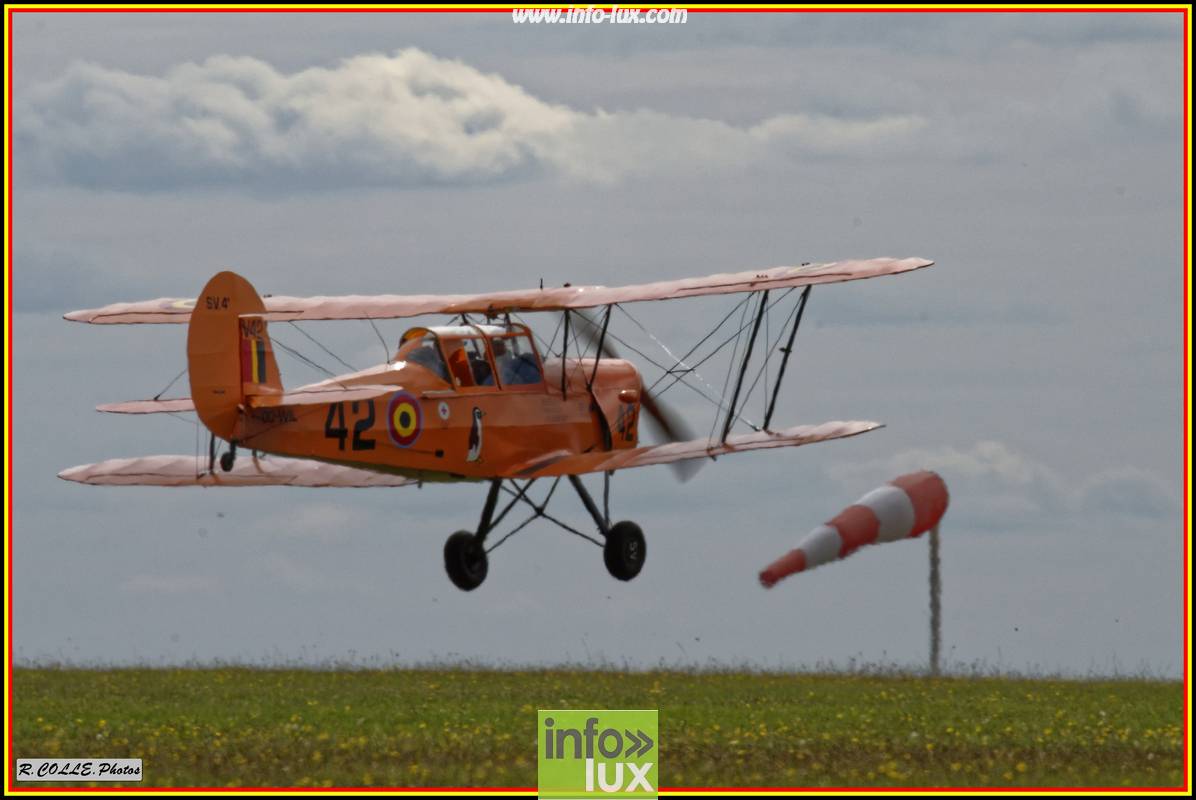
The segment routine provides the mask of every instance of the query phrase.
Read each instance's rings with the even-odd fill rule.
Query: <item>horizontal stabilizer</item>
[[[251,407],[258,408],[365,400],[382,396],[394,391],[399,387],[388,385],[361,385],[346,387],[335,385],[321,385],[317,387],[303,388],[281,394],[249,395],[248,400]],[[96,406],[97,411],[109,413],[134,414],[169,413],[195,411],[191,398],[170,398],[158,400],[140,400],[103,404]]]
[[[96,410],[108,413],[138,414],[182,412],[194,411],[194,406],[191,398],[169,398],[171,399],[129,401],[97,405]]]
[[[390,474],[309,460],[273,456],[260,458],[243,455],[228,473],[218,468],[213,472],[207,472],[207,458],[190,455],[158,455],[108,460],[69,468],[57,474],[61,479],[94,485],[191,486],[269,486],[363,488],[407,486],[418,481]]]
[[[401,318],[430,314],[455,315],[469,313],[497,315],[505,313],[590,308],[604,305],[778,289],[857,280],[902,273],[930,266],[935,262],[920,258],[874,258],[762,269],[615,287],[595,286],[569,286],[457,295],[360,295],[304,297],[268,296],[262,298],[266,311],[259,316],[268,321]],[[70,312],[64,316],[67,320],[97,324],[136,323],[188,323],[196,300],[184,298],[161,298],[153,300],[112,304],[104,307]]]
[[[503,477],[522,478],[537,478],[600,472],[661,464],[755,450],[797,446],[853,436],[883,427],[881,423],[865,421],[833,421],[815,425],[798,426],[778,431],[765,431],[729,436],[725,442],[702,439],[611,451],[591,452],[571,455],[559,454],[541,459],[529,465],[521,466],[515,473]]]
[[[399,389],[397,385],[384,385],[380,384],[344,386],[326,383],[277,394],[250,395],[247,399],[250,406],[254,408],[267,408],[283,406],[305,405],[366,400],[390,394]]]

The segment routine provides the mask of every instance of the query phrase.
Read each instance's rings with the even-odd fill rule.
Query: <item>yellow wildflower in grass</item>
[[[661,780],[668,786],[1036,785],[1055,786],[1170,785],[1181,781],[1183,731],[1179,683],[926,678],[899,676],[569,672],[565,671],[393,670],[334,672],[240,669],[71,671],[14,670],[13,738],[16,754],[69,755],[109,748],[103,755],[145,757],[149,785],[445,786],[535,786],[537,708],[659,708]]]

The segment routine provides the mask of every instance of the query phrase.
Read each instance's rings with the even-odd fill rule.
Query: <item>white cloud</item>
[[[1016,487],[1047,486],[1053,495],[1059,491],[1060,479],[1050,468],[1032,461],[1000,442],[988,440],[978,442],[966,450],[951,447],[907,449],[884,458],[854,464],[840,465],[830,469],[831,476],[841,481],[865,478],[879,479],[921,469],[931,469],[968,480],[987,481],[999,485]]]
[[[1163,518],[1174,513],[1178,505],[1177,497],[1171,486],[1153,473],[1133,466],[1125,466],[1103,471],[1089,478],[1079,489],[1077,500],[1083,509],[1096,513],[1151,518]]]
[[[1089,515],[1093,517],[1115,515],[1143,522],[1156,522],[1174,514],[1177,507],[1174,491],[1164,478],[1139,467],[1120,466],[1102,470],[1080,480],[1069,480],[1055,469],[1033,459],[998,441],[980,441],[968,448],[945,447],[908,449],[884,458],[830,467],[827,474],[846,488],[863,491],[905,473],[926,469],[937,471],[946,482],[951,496],[951,515],[962,515],[972,524],[992,529],[1012,529],[1039,525],[1045,516]]]
[[[803,152],[826,154],[850,153],[857,154],[887,152],[909,141],[927,125],[926,119],[916,114],[900,114],[860,120],[841,119],[823,115],[799,114],[783,114],[771,118],[751,129],[752,135],[770,144],[775,143],[797,155]]]
[[[624,112],[584,111],[543,101],[499,76],[412,48],[391,55],[372,54],[348,58],[332,68],[311,68],[286,75],[258,59],[221,56],[175,66],[158,78],[78,62],[57,79],[34,86],[17,101],[15,115],[19,165],[38,174],[86,186],[149,190],[185,185],[248,185],[258,187],[398,186],[488,182],[541,173],[585,181],[612,182],[635,172],[703,169],[841,154],[860,156],[890,153],[911,142],[927,122],[915,113],[860,119],[797,113],[781,114],[744,128],[715,120],[645,111]]]

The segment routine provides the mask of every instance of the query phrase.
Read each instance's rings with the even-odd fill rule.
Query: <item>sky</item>
[[[764,591],[756,572],[867,491],[911,469],[938,470],[952,494],[942,529],[943,654],[949,669],[1176,676],[1182,672],[1182,32],[1179,14],[690,14],[685,25],[517,25],[505,14],[18,14],[13,23],[13,627],[17,663],[582,664],[601,666],[924,667],[929,647],[926,540],[874,547]],[[493,552],[486,584],[470,594],[455,590],[441,569],[444,538],[476,524],[483,484],[364,490],[95,488],[57,480],[60,469],[113,457],[193,451],[207,442],[190,417],[99,415],[95,404],[155,396],[185,364],[185,326],[85,326],[61,320],[63,312],[124,300],[194,295],[214,272],[232,267],[266,294],[451,293],[588,283],[614,285],[797,263],[883,256],[931,258],[933,268],[814,290],[775,418],[782,425],[841,419],[881,420],[886,428],[848,440],[720,458],[683,485],[662,467],[615,475],[611,514],[641,524],[649,546],[644,572],[627,584],[606,575],[598,548],[538,522]],[[700,339],[737,301],[720,298],[632,305],[611,330],[658,362]],[[383,347],[365,322],[332,322],[302,328],[357,368],[382,361]],[[683,386],[665,397],[704,434],[714,409]],[[322,374],[280,354],[286,386],[318,380]],[[272,326],[274,337],[337,367],[290,326]],[[580,527],[589,521],[575,498],[562,493],[551,509]],[[379,323],[391,346],[407,326],[432,319]],[[716,358],[701,376],[717,388],[727,367]],[[545,315],[526,320],[547,340],[557,320]]]

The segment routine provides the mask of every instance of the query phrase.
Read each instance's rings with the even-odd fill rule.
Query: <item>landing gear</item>
[[[622,521],[610,526],[608,520],[610,473],[604,476],[604,505],[601,510],[577,475],[567,477],[593,519],[603,540],[598,539],[571,526],[547,513],[546,508],[561,480],[556,478],[544,499],[537,504],[526,495],[536,480],[520,483],[510,479],[510,487],[504,485],[507,481],[500,479],[492,480],[476,532],[459,531],[448,538],[444,546],[445,568],[452,583],[464,591],[471,591],[483,583],[488,573],[488,553],[536,519],[544,518],[565,530],[603,548],[604,562],[609,573],[620,581],[632,581],[642,570],[646,555],[646,542],[640,525],[630,521]],[[486,542],[488,535],[519,502],[530,506],[534,513],[488,548]],[[499,513],[495,513],[499,492],[506,492],[512,498]]]
[[[451,582],[463,591],[470,591],[481,585],[488,573],[488,559],[484,546],[478,536],[468,531],[458,531],[447,539],[444,549],[445,567]]]
[[[604,561],[609,573],[618,580],[629,581],[638,575],[643,566],[646,555],[646,545],[642,530],[635,522],[623,521],[611,526],[608,521],[609,517],[609,482],[610,476],[607,472],[604,476],[604,509],[600,510],[579,478],[573,475],[569,476],[570,481],[604,537]]]
[[[609,529],[604,547],[604,561],[609,573],[618,580],[629,581],[638,575],[643,566],[646,555],[646,543],[642,530],[638,524],[630,521],[623,521],[616,524]]]
[[[231,441],[229,449],[221,455],[219,460],[221,468],[224,472],[231,472],[234,466],[236,458],[236,441]]]
[[[447,539],[444,549],[445,568],[452,583],[464,591],[471,591],[481,585],[488,573],[488,562],[485,539],[495,522],[494,511],[503,480],[492,480],[476,533],[465,531],[458,531]],[[505,509],[497,522],[506,514]]]

